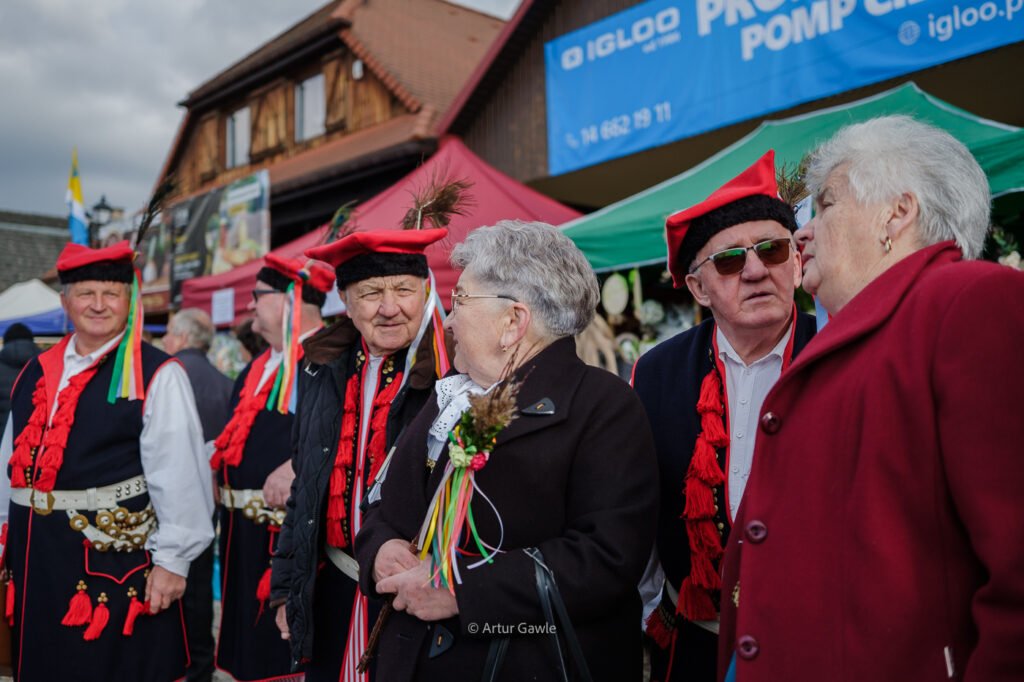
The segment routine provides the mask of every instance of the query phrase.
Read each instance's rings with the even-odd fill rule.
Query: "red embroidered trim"
[[[256,389],[270,356],[268,349],[253,362],[242,388],[239,402],[231,419],[214,442],[215,450],[210,462],[211,468],[216,471],[223,466],[237,467],[241,462],[245,446],[257,415],[266,406],[267,398],[274,384],[274,375],[268,378],[257,393]]]
[[[68,384],[57,397],[58,407],[48,428],[47,421],[49,406],[47,401],[45,373],[38,381],[33,392],[32,400],[33,410],[26,425],[15,441],[15,447],[9,462],[12,469],[11,478],[11,487],[20,488],[32,487],[43,492],[52,491],[61,467],[69,433],[74,423],[77,404],[86,386],[98,370],[99,362],[71,378]],[[27,472],[32,470],[36,453],[39,454],[34,481],[30,481]]]
[[[345,502],[348,472],[353,467],[359,421],[359,401],[361,393],[361,372],[357,371],[349,379],[346,386],[338,450],[330,478],[327,511],[327,544],[341,549],[347,546],[342,524],[347,517]],[[366,455],[370,462],[370,479],[374,477],[383,463],[387,421],[391,405],[401,385],[402,373],[398,372],[387,386],[377,394],[371,405],[370,432],[366,449]]]

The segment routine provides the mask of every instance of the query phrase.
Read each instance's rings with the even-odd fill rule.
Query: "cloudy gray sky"
[[[77,145],[84,198],[87,209],[105,195],[111,204],[133,210],[143,205],[172,141],[183,112],[176,104],[191,90],[322,5],[326,0],[55,0],[1,0],[0,5],[0,151],[0,210],[66,215],[64,199],[73,148]],[[520,0],[452,0],[457,4],[471,6],[507,19]]]

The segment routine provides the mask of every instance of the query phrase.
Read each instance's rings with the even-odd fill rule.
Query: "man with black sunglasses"
[[[632,382],[646,409],[654,433],[661,478],[661,498],[656,549],[642,592],[662,594],[650,602],[646,630],[656,644],[652,658],[652,680],[712,682],[716,679],[718,617],[720,594],[719,565],[751,466],[761,405],[773,383],[814,334],[814,318],[795,311],[794,292],[801,280],[801,262],[791,238],[797,224],[792,208],[778,198],[773,151],[769,151],[749,168],[700,203],[670,216],[667,222],[668,266],[677,289],[685,285],[699,304],[711,310],[713,318],[655,347],[636,362]]]

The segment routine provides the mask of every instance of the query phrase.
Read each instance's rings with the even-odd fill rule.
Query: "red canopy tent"
[[[473,203],[464,216],[454,216],[449,226],[449,238],[427,248],[428,262],[435,275],[439,292],[445,304],[450,306],[450,293],[459,275],[447,262],[451,249],[473,229],[505,219],[538,220],[558,225],[578,217],[579,213],[516,181],[492,167],[470,151],[458,137],[447,136],[441,139],[438,151],[426,162],[393,186],[357,207],[354,217],[359,229],[399,229],[402,218],[411,206],[413,193],[423,188],[435,177],[469,180],[473,185],[469,192]],[[212,294],[216,291],[227,288],[235,288],[235,313],[236,319],[244,315],[262,258],[222,274],[195,278],[185,281],[182,287],[182,307],[199,307],[209,312]],[[304,250],[320,243],[327,228],[323,226],[277,249],[273,253],[286,257],[300,256]]]

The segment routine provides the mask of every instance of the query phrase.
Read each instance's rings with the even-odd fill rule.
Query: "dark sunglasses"
[[[252,296],[254,303],[258,301],[260,296],[270,294],[280,294],[285,292],[280,291],[276,289],[264,288],[262,289],[258,288],[253,290],[252,291]]]
[[[712,254],[691,269],[690,274],[695,273],[697,269],[709,261],[713,263],[718,274],[725,276],[740,273],[746,262],[746,251],[753,251],[765,266],[779,265],[789,260],[791,248],[791,237],[763,241],[748,247],[736,247],[720,251]]]

